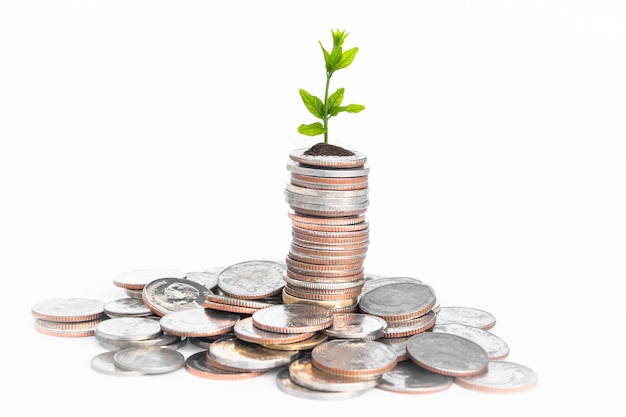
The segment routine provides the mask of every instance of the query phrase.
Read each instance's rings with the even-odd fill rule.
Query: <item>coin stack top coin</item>
[[[318,155],[308,155],[305,149],[296,149],[290,153],[287,168],[290,173],[290,179],[284,191],[286,201],[291,209],[289,216],[292,222],[292,242],[286,259],[285,284],[283,291],[283,302],[287,304],[311,304],[321,306],[335,312],[352,312],[356,310],[357,301],[364,283],[364,262],[369,242],[369,224],[365,217],[369,201],[368,177],[369,169],[365,155],[354,150],[350,156]]]

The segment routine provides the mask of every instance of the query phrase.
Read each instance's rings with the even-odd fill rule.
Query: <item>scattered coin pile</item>
[[[339,312],[314,304],[281,302],[280,297],[285,282],[276,279],[284,276],[287,266],[279,262],[255,260],[195,273],[186,273],[175,270],[137,270],[119,274],[112,283],[126,291],[126,296],[109,302],[76,298],[49,300],[35,304],[32,308],[36,330],[48,335],[66,337],[93,336],[106,351],[92,357],[91,368],[107,375],[132,376],[168,373],[183,368],[193,375],[213,380],[237,380],[257,377],[277,369],[276,384],[280,391],[297,397],[317,399],[344,399],[361,395],[373,388],[394,392],[414,394],[443,391],[453,385],[485,392],[517,392],[531,388],[537,384],[537,374],[527,367],[504,360],[510,351],[505,342],[489,331],[495,326],[495,317],[488,312],[468,307],[439,306],[432,287],[418,279],[407,277],[366,276],[355,312]],[[189,342],[201,349],[186,358],[179,350]]]
[[[306,148],[291,151],[287,167],[290,172],[290,181],[285,188],[285,198],[291,210],[288,214],[292,222],[292,241],[286,260],[287,267],[284,278],[283,301],[290,304],[301,303],[318,305],[336,312],[352,312],[356,310],[358,298],[364,283],[364,262],[369,242],[369,224],[365,216],[369,201],[368,175],[369,169],[365,155],[355,152],[353,156],[334,157],[330,156],[311,156],[306,154]]]

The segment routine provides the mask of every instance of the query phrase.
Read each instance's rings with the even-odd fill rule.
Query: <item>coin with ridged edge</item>
[[[397,362],[397,354],[388,346],[376,341],[365,341],[336,339],[330,340],[315,347],[311,352],[311,360],[314,366],[324,371],[335,375],[351,377],[371,377],[382,374],[393,368]]]
[[[213,336],[226,333],[231,331],[240,318],[240,314],[230,313],[201,308],[202,309],[193,309],[170,312],[162,317],[159,322],[161,329],[166,333],[186,337],[200,337]]]
[[[217,380],[239,380],[253,378],[263,375],[265,372],[261,371],[247,372],[230,371],[214,367],[207,363],[207,356],[205,351],[201,351],[193,354],[186,358],[185,363],[185,369],[193,375],[208,379]]]
[[[326,309],[320,306],[304,304],[282,304],[259,310],[251,316],[255,326],[267,331],[271,331],[281,333],[304,333],[317,331],[331,326],[333,321],[333,314]]]
[[[479,328],[483,330],[489,330],[495,326],[496,322],[496,318],[490,313],[486,311],[471,307],[461,306],[443,306],[439,309],[437,321],[441,324],[446,323],[458,323]]]
[[[227,369],[235,369],[239,371],[265,371],[287,365],[300,356],[300,351],[292,351],[269,349],[255,343],[246,342],[235,337],[226,337],[213,342],[208,349],[207,358],[212,359],[215,363],[223,365]]]
[[[234,325],[233,330],[234,335],[240,339],[251,343],[255,343],[264,345],[271,344],[283,344],[299,342],[314,336],[314,332],[298,333],[280,333],[263,330],[255,326],[252,317],[247,317],[240,320]]]
[[[223,269],[218,276],[218,286],[223,293],[234,298],[253,299],[257,299],[266,298],[281,292],[284,282],[282,278],[285,268],[284,264],[275,261],[257,260],[252,260],[231,265]]]
[[[309,166],[322,167],[353,168],[364,166],[367,161],[366,155],[358,151],[351,151],[354,155],[348,156],[305,155],[305,153],[309,148],[293,149],[289,154],[289,158],[292,160]]]
[[[59,298],[55,299],[47,300],[35,304],[31,308],[31,312],[34,317],[44,320],[65,322],[76,321],[85,321],[97,319],[105,316],[103,308],[105,304],[103,301],[86,298]]]
[[[431,310],[437,300],[431,287],[426,285],[415,282],[400,282],[383,285],[377,288],[371,290],[362,295],[359,302],[359,307],[362,312],[378,316],[388,321],[400,320],[404,320],[421,316]]]
[[[300,358],[293,362],[289,366],[289,374],[292,381],[301,386],[311,389],[321,391],[339,392],[352,391],[361,391],[373,388],[377,385],[378,376],[367,378],[352,378],[333,375],[316,368],[308,358]]]
[[[290,377],[288,369],[283,369],[276,375],[276,383],[279,390],[284,393],[294,397],[318,400],[340,400],[358,397],[369,390],[357,391],[338,391],[332,392],[315,390],[296,384]]]

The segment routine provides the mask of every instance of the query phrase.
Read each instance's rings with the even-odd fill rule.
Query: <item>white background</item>
[[[624,329],[623,294],[626,241],[626,3],[617,0],[381,1],[65,1],[1,0],[0,5],[0,109],[1,252],[3,288],[2,408],[51,415],[217,415],[225,412],[252,415],[386,412],[431,415],[521,416],[594,412],[612,416],[620,411],[624,369],[620,339]],[[94,338],[64,339],[35,332],[30,307],[41,300],[64,297],[85,297],[108,301],[125,296],[111,281],[116,273],[143,268],[175,268],[193,272],[252,259],[284,260],[292,236],[283,193],[288,177],[288,152],[321,140],[297,134],[297,125],[315,121],[300,102],[299,87],[322,96],[325,76],[319,41],[331,46],[330,28],[348,31],[345,47],[360,47],[353,65],[334,74],[330,88],[346,87],[345,102],[366,105],[362,114],[341,114],[330,122],[330,142],[366,153],[370,167],[370,244],[365,267],[370,274],[414,276],[432,284],[442,305],[464,305],[489,311],[499,320],[492,332],[510,344],[509,360],[534,368],[540,384],[530,392],[506,395],[482,394],[456,386],[432,395],[398,395],[375,389],[356,399],[330,402],[293,398],[277,390],[272,372],[254,380],[223,382],[202,379],[183,371],[150,377],[120,378],[98,374],[89,368],[91,357],[103,351]]]

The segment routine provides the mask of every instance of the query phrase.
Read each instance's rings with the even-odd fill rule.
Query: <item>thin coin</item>
[[[382,336],[384,331],[387,327],[387,323],[379,317],[366,314],[356,313],[347,313],[345,314],[335,314],[333,324],[329,327],[322,330],[323,333],[336,339],[376,340]]]
[[[479,375],[466,377],[456,377],[455,382],[460,386],[477,391],[492,393],[511,393],[529,390],[537,385],[538,379],[536,372],[525,366],[515,363],[507,361],[491,361],[488,366],[487,371]]]
[[[387,322],[388,326],[383,332],[383,338],[394,338],[411,336],[423,332],[432,328],[436,323],[436,314],[431,311],[424,315],[416,318],[400,321],[391,321]]]
[[[253,309],[259,309],[269,307],[278,303],[270,298],[254,300],[237,298],[224,295],[212,294],[207,295],[207,300],[216,303],[227,304],[237,306],[245,307]]]
[[[328,340],[329,338],[328,336],[320,332],[315,332],[313,336],[300,342],[296,342],[287,344],[266,344],[262,343],[261,345],[267,348],[279,350],[300,351],[304,351],[313,349],[316,346]]]
[[[475,342],[484,348],[491,360],[500,360],[505,358],[509,355],[510,351],[509,347],[506,342],[492,333],[481,329],[477,327],[473,327],[458,323],[437,323],[432,328],[432,332],[438,333],[450,333],[465,337]]]
[[[162,331],[158,320],[147,317],[118,317],[106,320],[98,324],[95,329],[95,334],[96,338],[102,338],[106,340],[145,340],[154,338],[161,335]]]
[[[291,172],[304,175],[334,178],[347,177],[357,177],[369,175],[370,169],[369,164],[365,164],[357,168],[352,169],[350,168],[327,168],[313,167],[298,163],[292,160],[287,162],[287,169]]]
[[[183,354],[174,349],[167,349],[156,347],[149,347],[145,348],[130,348],[119,350],[114,353],[113,358],[115,365],[123,369],[138,372],[145,374],[159,374],[172,372],[183,367],[185,362],[185,358]]]
[[[414,282],[399,282],[384,285],[374,289],[362,295],[359,302],[359,308],[362,312],[378,316],[388,321],[394,321],[405,320],[423,315],[430,311],[435,304],[436,300],[434,292],[430,286]]]
[[[185,345],[186,343],[186,338],[174,335],[162,334],[153,338],[142,340],[122,340],[108,339],[101,336],[97,337],[99,344],[106,349],[110,351],[115,351],[132,347],[165,347],[177,349]]]
[[[313,365],[322,370],[335,375],[350,377],[371,377],[382,374],[395,366],[397,362],[397,355],[391,348],[386,345],[376,341],[364,341],[335,339],[330,340],[315,347],[311,352],[311,358]]]
[[[327,309],[319,306],[303,304],[281,304],[259,310],[251,316],[255,326],[267,331],[282,333],[302,333],[313,332],[332,326],[333,316]]]
[[[145,269],[128,271],[118,274],[113,278],[113,282],[116,286],[128,289],[142,289],[148,283],[157,279],[166,278],[175,278],[184,279],[186,275],[184,271],[173,269],[158,269]]]
[[[316,216],[304,215],[292,211],[288,212],[288,217],[293,220],[300,222],[308,223],[312,224],[329,225],[346,225],[357,224],[365,221],[366,219],[365,215],[360,215],[332,218]]]
[[[289,374],[292,381],[300,386],[319,391],[341,392],[350,391],[364,391],[376,387],[378,376],[370,378],[352,378],[334,375],[323,371],[314,366],[309,358],[301,358],[296,360],[289,365]]]
[[[357,391],[334,391],[336,392],[314,390],[297,384],[291,380],[289,373],[289,369],[284,369],[277,373],[276,382],[277,386],[280,391],[291,396],[308,399],[319,400],[340,400],[358,397],[369,390]]]
[[[250,315],[257,311],[257,308],[246,307],[229,304],[212,302],[214,301],[204,300],[204,307],[211,310],[227,312],[239,314],[244,315]]]
[[[154,314],[145,304],[142,299],[138,299],[131,297],[127,297],[108,302],[103,306],[104,311],[109,317],[148,316]]]
[[[213,342],[210,346],[208,352],[208,358],[213,360],[216,363],[232,369],[243,371],[264,371],[286,365],[299,357],[300,352],[296,351],[292,351],[269,349],[255,343],[251,343],[241,340],[236,337],[226,337]]]
[[[105,316],[103,308],[105,304],[103,301],[85,298],[59,298],[55,299],[47,300],[35,304],[31,308],[31,312],[34,317],[44,320],[65,322],[76,321],[83,321],[94,320]]]
[[[202,337],[220,335],[231,331],[240,318],[238,314],[222,312],[209,309],[202,308],[200,309],[193,309],[176,311],[165,314],[160,320],[160,324],[161,330],[167,333],[185,337]]]
[[[483,330],[488,330],[494,327],[496,323],[496,319],[494,315],[486,311],[470,307],[458,306],[441,306],[437,315],[437,322],[441,324],[446,323],[458,323],[473,327],[479,328]]]
[[[317,167],[354,168],[364,166],[367,161],[366,155],[358,151],[350,151],[354,154],[351,156],[337,156],[315,155],[306,155],[307,148],[302,149],[298,149],[292,150],[289,154],[289,158],[294,161],[309,166]]]
[[[356,307],[357,298],[351,298],[336,300],[325,301],[319,300],[313,300],[305,298],[296,297],[291,295],[287,293],[283,290],[282,297],[283,297],[283,301],[286,305],[297,304],[301,304],[318,306],[324,308],[328,310],[336,310],[346,308],[346,309]]]
[[[360,293],[360,289],[358,288],[354,290],[340,290],[333,292],[317,290],[308,291],[292,287],[293,286],[286,285],[284,288],[284,292],[290,295],[301,298],[308,299],[324,301],[341,300],[348,298],[354,298],[358,297]]]
[[[490,361],[488,354],[481,346],[474,342],[458,335],[443,333],[424,332],[412,336],[407,342],[407,351],[410,359],[417,364],[430,371],[444,375],[453,376],[471,376],[485,372]]]
[[[239,380],[252,378],[260,376],[265,373],[261,371],[249,372],[241,372],[229,371],[212,366],[207,363],[207,357],[206,352],[202,351],[193,354],[186,358],[185,363],[185,369],[193,375],[214,380]]]
[[[255,343],[264,345],[273,344],[285,344],[299,342],[311,338],[315,332],[299,333],[282,333],[272,332],[261,329],[254,325],[252,317],[248,317],[240,320],[234,325],[233,330],[234,335],[240,339],[251,343]]]
[[[85,337],[94,336],[96,326],[101,322],[108,319],[107,317],[81,322],[70,322],[48,321],[37,318],[35,318],[34,328],[40,333],[51,336],[70,338],[79,337]]]
[[[235,298],[252,299],[257,299],[266,298],[279,293],[284,285],[283,274],[285,269],[285,265],[279,262],[259,260],[253,260],[235,264],[227,267],[218,274],[218,286],[224,294]]]
[[[378,381],[377,388],[388,391],[406,394],[421,394],[439,392],[450,388],[454,382],[454,377],[438,374],[427,370],[410,361],[400,362],[392,369],[384,373]]]
[[[142,298],[147,307],[159,317],[171,312],[192,309],[203,308],[203,303],[210,291],[205,286],[186,279],[174,278],[160,278],[145,285]]]
[[[107,375],[120,376],[139,376],[144,374],[136,371],[122,369],[116,365],[113,359],[115,352],[113,351],[106,351],[95,356],[91,358],[90,365],[91,369],[96,371]]]

